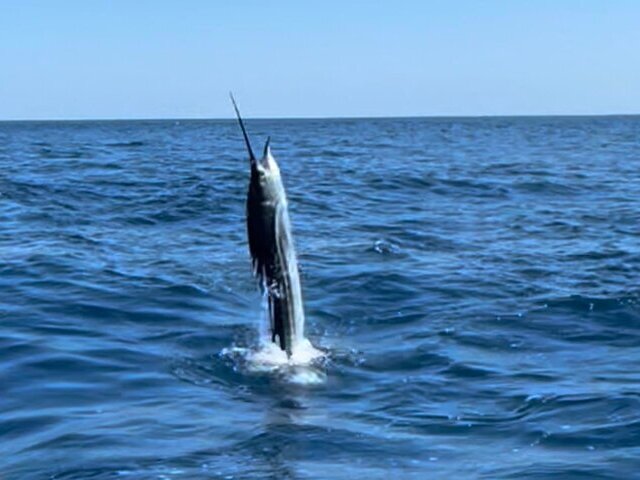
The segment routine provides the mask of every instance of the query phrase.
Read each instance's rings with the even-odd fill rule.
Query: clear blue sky
[[[640,0],[462,0],[458,1],[398,0],[375,1],[353,0],[299,0],[295,1],[241,0],[126,0],[0,0],[0,119],[232,117],[227,92],[233,89],[247,117],[382,116],[640,113]]]

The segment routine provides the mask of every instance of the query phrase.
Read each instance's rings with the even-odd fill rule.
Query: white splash
[[[307,338],[302,338],[296,343],[291,357],[289,359],[286,353],[282,350],[274,343],[267,340],[263,339],[259,348],[248,355],[247,359],[249,363],[259,369],[264,370],[274,369],[283,366],[307,366],[324,357],[324,353],[314,347]]]
[[[327,357],[325,353],[317,349],[306,339],[302,339],[296,346],[291,357],[287,357],[286,353],[275,344],[264,338],[257,348],[248,348],[236,347],[223,349],[221,355],[230,357],[239,369],[251,375],[256,375],[264,374],[271,375],[283,383],[299,385],[316,385],[324,383],[326,378],[322,364]]]

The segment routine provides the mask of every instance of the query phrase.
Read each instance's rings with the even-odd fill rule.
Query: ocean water
[[[0,123],[0,476],[3,480],[70,479],[389,479],[459,478],[506,479],[640,479],[640,117],[471,118],[247,121],[257,151],[268,134],[287,189],[305,296],[308,339],[325,354],[309,365],[259,368],[262,301],[251,274],[243,219],[248,166],[239,129],[233,121],[155,121]]]

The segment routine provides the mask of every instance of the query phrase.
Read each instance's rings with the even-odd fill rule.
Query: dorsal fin
[[[270,136],[269,136],[266,141],[264,148],[263,158],[264,157],[266,157],[270,155]]]

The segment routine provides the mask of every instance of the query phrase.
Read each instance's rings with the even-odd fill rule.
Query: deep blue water
[[[243,210],[249,168],[238,128],[232,121],[175,121],[0,123],[0,476],[3,480],[68,479],[383,479],[464,478],[507,479],[640,478],[640,117],[586,118],[510,118],[248,121],[255,147],[269,134],[287,188],[305,295],[308,335],[313,343],[329,355],[319,366],[325,381],[311,386],[288,382],[283,374],[251,372],[232,348],[256,347],[262,303],[250,273]]]

